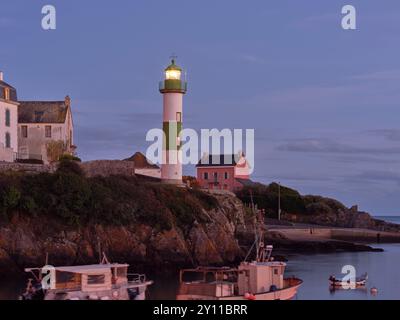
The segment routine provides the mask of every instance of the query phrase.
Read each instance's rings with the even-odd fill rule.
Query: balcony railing
[[[20,153],[15,153],[14,157],[14,161],[18,163],[43,163],[43,158],[41,154]]]
[[[187,83],[186,81],[178,80],[163,80],[165,81],[160,81],[159,85],[159,89],[161,92],[166,91],[176,91],[184,93],[187,91]]]
[[[128,283],[135,284],[141,284],[146,282],[146,276],[143,274],[134,274],[128,273],[127,275]]]

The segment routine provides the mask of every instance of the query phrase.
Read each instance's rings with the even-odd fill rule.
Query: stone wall
[[[110,160],[98,160],[96,161],[91,161],[87,162],[79,163],[85,173],[86,177],[102,176],[104,177],[112,175],[116,175],[135,176],[135,170],[134,163],[130,161]],[[30,173],[52,173],[56,171],[58,164],[34,164],[18,163],[0,162],[0,172],[12,171]]]
[[[18,163],[0,162],[0,172],[13,171],[23,172],[30,173],[43,173],[47,172],[50,173],[55,172],[55,171],[57,167],[56,165],[52,165],[34,164]]]
[[[134,162],[130,161],[112,160],[98,160],[92,161],[84,162],[80,164],[85,173],[87,177],[101,176],[106,177],[104,176],[116,175],[135,176],[135,169]]]

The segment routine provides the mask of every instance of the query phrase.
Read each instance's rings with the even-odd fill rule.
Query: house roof
[[[68,109],[68,106],[65,101],[20,101],[18,112],[18,119],[19,123],[65,123]]]
[[[0,80],[0,87],[6,87],[10,89],[15,89],[15,88],[4,81]]]
[[[4,88],[8,88],[10,93],[10,100],[14,102],[17,102],[17,93],[16,89],[12,86],[5,82],[0,80],[0,99],[4,99],[5,98],[4,93]]]
[[[144,155],[140,152],[136,152],[134,155],[129,158],[125,159],[125,161],[133,161],[136,169],[159,169],[159,167],[157,165],[153,164],[147,159],[145,155]]]
[[[239,161],[239,155],[237,154],[228,154],[226,155],[222,154],[218,155],[214,155],[210,154],[205,156],[200,160],[196,166],[197,167],[206,167],[227,166],[236,166],[238,161]]]

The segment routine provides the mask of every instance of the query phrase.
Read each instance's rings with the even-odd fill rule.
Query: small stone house
[[[75,154],[76,147],[74,144],[74,131],[71,107],[71,100],[68,95],[63,101],[19,101],[17,97],[17,91],[15,88],[4,81],[3,72],[0,71],[0,162],[42,162],[46,164],[50,162],[62,154],[66,153],[71,155]]]
[[[68,95],[64,101],[19,101],[18,116],[18,159],[22,159],[41,160],[45,163],[52,162],[51,153],[48,149],[53,147],[62,148],[63,152],[71,155],[75,153],[76,148],[74,144],[74,132],[71,108],[71,100]]]

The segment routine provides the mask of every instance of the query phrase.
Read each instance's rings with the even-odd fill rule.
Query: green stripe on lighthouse
[[[182,122],[164,122],[163,125],[164,138],[163,143],[163,149],[168,151],[169,150],[179,150],[181,147],[181,143],[177,144],[177,138],[181,136],[180,135],[182,130]]]

